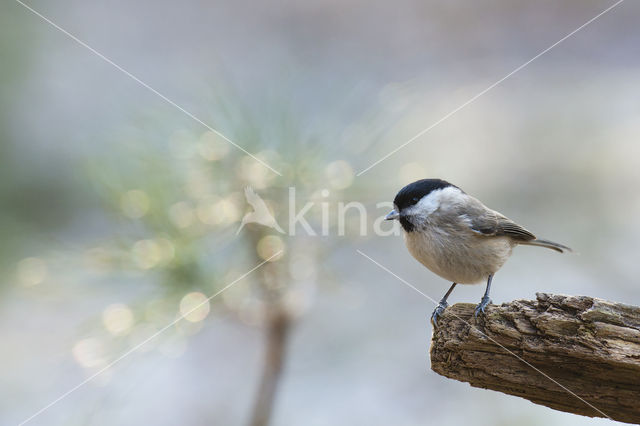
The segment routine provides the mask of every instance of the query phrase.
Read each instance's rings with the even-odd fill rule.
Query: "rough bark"
[[[475,306],[471,304],[457,304],[446,309],[434,331],[431,349],[431,368],[439,374],[480,387],[522,397],[534,402],[554,409],[592,417],[604,417],[628,423],[640,423],[640,308],[589,297],[554,295],[538,293],[536,301],[518,300],[498,306],[490,304],[484,316],[473,317]]]

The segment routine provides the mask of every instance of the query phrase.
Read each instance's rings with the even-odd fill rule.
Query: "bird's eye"
[[[419,197],[413,197],[412,200],[413,204],[417,203],[419,201]]]

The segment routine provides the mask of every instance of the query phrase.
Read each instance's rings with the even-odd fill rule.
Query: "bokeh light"
[[[262,164],[256,161],[256,159],[250,156],[245,156],[240,161],[239,167],[237,169],[238,176],[245,181],[255,189],[263,189],[267,187],[274,178],[275,174],[269,169]]]
[[[1,50],[0,85],[0,183],[0,266],[3,322],[2,423],[14,424],[143,342],[126,360],[90,381],[111,384],[101,390],[82,387],[36,420],[44,424],[192,423],[240,424],[251,418],[256,398],[268,399],[258,383],[271,364],[273,319],[286,317],[290,327],[273,407],[271,425],[377,423],[420,424],[426,417],[442,426],[484,420],[488,424],[585,424],[594,422],[447,381],[426,370],[430,305],[414,297],[355,251],[360,249],[436,298],[449,286],[412,259],[403,244],[400,223],[381,220],[398,190],[408,183],[428,176],[447,179],[541,236],[574,246],[581,256],[560,256],[533,249],[518,250],[500,274],[492,295],[495,302],[534,297],[536,291],[591,295],[638,305],[636,248],[639,238],[639,144],[637,48],[640,33],[634,13],[640,4],[627,2],[465,108],[455,110],[524,61],[602,10],[597,2],[445,3],[432,5],[412,0],[403,3],[251,2],[189,3],[122,2],[112,9],[95,2],[49,3],[41,13],[62,19],[64,10],[74,10],[66,22],[121,60],[123,65],[177,103],[173,106],[63,37],[39,18],[18,6],[0,14]],[[237,232],[241,218],[258,219],[243,190],[251,185],[285,233],[253,221]],[[467,286],[455,290],[450,303],[476,302],[483,289]],[[303,216],[317,235],[309,236],[296,216],[308,202],[314,204]],[[358,201],[366,210],[366,221],[354,206],[342,217],[339,206]],[[210,301],[205,299],[259,265],[257,269]],[[296,188],[296,206],[289,206],[289,186]],[[283,249],[275,263],[259,264]],[[473,410],[454,410],[452,400]],[[280,177],[248,152],[282,173]],[[383,159],[360,177],[354,174]],[[247,46],[260,46],[248,55]]]
[[[233,223],[239,219],[240,211],[232,197],[221,198],[216,196],[212,196],[205,199],[200,200],[197,205],[196,214],[199,220],[203,223],[209,225],[217,225]]]
[[[410,162],[405,164],[400,167],[396,181],[398,186],[401,187],[411,182],[430,177],[427,172],[423,164],[416,162]]]
[[[198,147],[198,154],[204,159],[208,161],[215,161],[224,158],[228,153],[231,145],[219,135],[211,131],[206,131],[200,136]]]
[[[198,322],[204,320],[208,315],[210,311],[210,303],[206,295],[200,292],[192,292],[185,295],[181,300],[179,306],[180,313],[187,321],[194,322]]]
[[[129,333],[134,323],[134,316],[132,310],[124,304],[111,304],[103,312],[102,317],[103,323],[107,331],[114,336],[126,335],[125,334]]]
[[[100,367],[106,363],[105,350],[104,344],[101,339],[90,337],[79,341],[72,347],[72,354],[77,363],[83,367],[86,368]]]
[[[180,321],[175,324],[175,328],[178,333],[186,337],[194,335],[198,333],[203,329],[204,325],[204,321],[193,322],[191,321]]]
[[[172,243],[167,238],[158,238],[156,239],[150,239],[140,240],[133,244],[131,255],[136,265],[141,269],[149,269],[172,260],[175,254],[175,249]]]
[[[258,241],[256,249],[258,254],[261,258],[265,260],[269,259],[269,261],[273,262],[279,260],[283,256],[285,248],[285,244],[281,237],[274,235],[270,235],[263,237]],[[274,257],[270,258],[279,252],[283,252]]]
[[[240,218],[240,211],[235,201],[234,197],[226,197],[216,204],[216,209],[220,212],[224,224],[229,224],[238,221]]]
[[[347,161],[339,160],[328,164],[326,168],[326,175],[330,186],[336,189],[344,189],[349,187],[353,182],[355,175],[352,167]]]

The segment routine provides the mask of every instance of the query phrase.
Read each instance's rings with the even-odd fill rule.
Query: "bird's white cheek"
[[[440,206],[440,202],[439,191],[435,191],[437,192],[424,197],[416,204],[408,209],[407,208],[407,213],[412,216],[424,217],[425,218],[427,217],[437,210]]]

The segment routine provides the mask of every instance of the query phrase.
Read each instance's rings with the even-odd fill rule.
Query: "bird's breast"
[[[473,284],[486,280],[489,275],[495,273],[506,261],[512,252],[512,245],[509,239],[505,237],[491,237],[477,236],[470,233],[459,233],[453,234],[436,230],[422,230],[404,233],[406,246],[413,257],[434,273],[449,281],[461,284]]]

